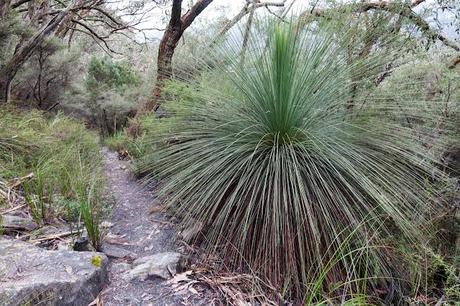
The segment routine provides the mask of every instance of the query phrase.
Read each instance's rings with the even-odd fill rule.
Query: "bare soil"
[[[116,153],[104,148],[103,152],[105,163],[105,172],[107,179],[107,195],[115,198],[116,204],[108,220],[105,242],[105,246],[111,246],[129,251],[132,255],[121,258],[111,258],[109,265],[109,283],[103,291],[100,298],[104,306],[115,305],[205,305],[220,304],[207,290],[188,292],[178,292],[172,289],[169,282],[159,278],[150,278],[144,281],[136,280],[130,280],[126,278],[127,271],[120,271],[120,263],[131,263],[134,259],[162,252],[173,251],[181,253],[180,245],[176,243],[175,234],[176,225],[166,213],[155,209],[151,212],[152,208],[160,204],[156,198],[153,190],[144,187],[134,179],[130,171],[130,161],[120,161]]]

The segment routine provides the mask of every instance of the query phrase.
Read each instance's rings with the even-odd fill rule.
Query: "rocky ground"
[[[40,248],[13,238],[0,237],[0,305],[88,305],[96,298],[107,280],[107,258],[103,253],[65,251],[61,250],[51,251]]]
[[[93,252],[87,249],[88,243],[79,241],[75,232],[63,221],[58,220],[40,227],[32,220],[25,204],[18,203],[2,211],[3,233],[0,237],[0,305],[73,305],[77,306],[126,305],[246,305],[251,298],[262,299],[252,288],[253,276],[229,274],[202,264],[196,248],[187,244],[188,240],[199,232],[199,228],[182,231],[180,240],[176,234],[178,226],[174,219],[165,213],[161,202],[155,198],[154,188],[145,188],[132,177],[129,161],[119,161],[117,153],[102,149],[105,165],[107,203],[115,202],[108,216],[101,224],[104,238],[101,252]]]
[[[117,203],[108,221],[111,226],[108,229],[103,249],[110,259],[109,268],[109,282],[100,297],[104,305],[209,305],[214,298],[207,290],[177,290],[177,279],[186,275],[179,274],[188,268],[187,258],[181,254],[181,249],[175,239],[175,225],[171,220],[162,210],[161,203],[148,191],[131,177],[128,162],[119,160],[116,153],[104,150],[105,164],[105,170],[107,178],[107,193],[115,197]]]

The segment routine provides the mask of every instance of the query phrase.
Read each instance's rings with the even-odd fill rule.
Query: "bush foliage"
[[[85,85],[90,92],[99,91],[104,88],[115,89],[120,92],[123,93],[126,88],[130,86],[135,86],[139,84],[139,78],[131,68],[125,63],[114,62],[111,58],[107,57],[97,58],[99,57],[92,57],[88,65],[88,70]]]

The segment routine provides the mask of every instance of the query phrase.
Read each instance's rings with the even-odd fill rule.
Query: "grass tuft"
[[[44,224],[51,221],[55,218],[63,218],[70,222],[78,223],[81,219],[87,230],[89,238],[97,249],[100,245],[100,234],[98,224],[102,208],[102,161],[97,135],[86,129],[83,124],[60,113],[48,119],[43,113],[36,111],[25,112],[11,107],[5,107],[0,110],[0,179],[0,198],[2,194],[2,188],[7,188],[10,182],[17,182],[16,191],[23,196],[32,216],[38,224]]]

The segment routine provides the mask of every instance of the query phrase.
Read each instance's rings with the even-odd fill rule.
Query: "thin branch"
[[[71,19],[72,22],[77,24],[86,29],[90,34],[92,36],[102,42],[109,51],[116,54],[122,54],[112,49],[108,44],[106,40],[109,36],[101,36],[98,34],[90,27],[82,22],[79,21],[75,19]]]
[[[459,52],[460,52],[460,46],[442,34],[432,29],[424,19],[413,12],[412,8],[424,2],[424,0],[413,0],[409,6],[403,3],[398,3],[386,1],[372,1],[347,4],[341,6],[335,9],[331,8],[326,9],[316,8],[305,12],[299,17],[303,22],[307,22],[311,17],[329,17],[332,12],[345,12],[362,13],[371,10],[381,10],[400,15],[410,20],[422,31],[431,38],[440,40],[443,44]]]
[[[31,1],[33,0],[20,0],[16,2],[11,5],[12,10],[13,9],[17,8],[22,5]]]
[[[96,7],[85,6],[81,7],[78,7],[73,10],[82,10],[86,9],[87,10],[95,10],[102,14],[109,19],[114,23],[118,25],[123,25],[123,23],[101,8],[100,7]]]
[[[245,16],[252,10],[263,7],[269,9],[269,7],[284,7],[286,0],[284,0],[280,2],[258,2],[252,3],[251,1],[247,1],[245,5],[241,10],[241,11],[225,24],[225,25],[216,35],[211,43],[211,45],[215,43],[224,35],[234,26]]]

